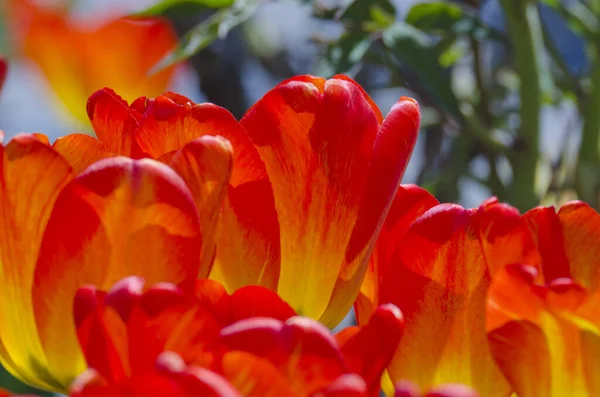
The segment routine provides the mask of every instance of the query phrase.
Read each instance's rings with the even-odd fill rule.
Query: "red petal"
[[[138,153],[132,152],[132,147],[137,126],[137,121],[134,112],[125,101],[110,88],[103,88],[90,96],[87,103],[87,113],[99,141],[103,144],[107,151],[119,155],[131,157]]]
[[[594,266],[590,264],[600,264],[600,215],[592,208],[584,202],[577,201],[565,204],[559,210],[558,215],[561,224],[565,247],[565,252],[568,259],[571,272],[575,281],[590,289],[594,290],[600,288],[600,266]]]
[[[357,220],[379,124],[371,106],[356,83],[347,80],[335,79],[326,81],[308,76],[300,76],[284,82],[268,93],[249,110],[241,122],[257,147],[264,162],[273,190],[280,228],[282,270],[279,275],[278,293],[300,313],[320,319],[325,312],[340,271],[346,260],[345,252]],[[362,279],[363,257],[349,265],[346,279]],[[342,310],[336,310],[327,322],[332,325],[343,316]],[[355,294],[360,286],[356,286],[349,294]],[[344,303],[353,299],[345,295]],[[310,290],[319,292],[310,294],[303,292]]]
[[[359,324],[365,324],[378,305],[380,297],[379,280],[388,279],[390,270],[395,265],[392,259],[392,255],[398,241],[411,224],[423,213],[439,203],[429,192],[415,185],[401,185],[398,189],[389,212],[376,243],[365,278],[361,287],[361,291],[355,303],[355,312]]]
[[[374,312],[369,321],[360,331],[341,344],[341,349],[350,371],[360,374],[366,382],[370,395],[375,396],[379,395],[380,381],[383,373],[391,361],[402,335],[404,324],[402,314],[398,308],[390,303],[381,306]]]

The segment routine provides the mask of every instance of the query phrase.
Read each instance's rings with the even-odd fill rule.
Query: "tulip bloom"
[[[543,260],[542,269],[519,264],[508,267],[494,277],[490,290],[487,307],[487,327],[492,354],[516,393],[522,397],[543,396],[554,397],[563,396],[566,391],[573,396],[600,396],[600,265],[600,215],[586,204],[581,202],[572,202],[561,207],[557,214],[554,208],[535,208],[522,217],[527,220]]]
[[[177,38],[174,31],[168,22],[156,19],[134,20],[123,18],[116,18],[100,25],[93,17],[83,21],[70,18],[66,1],[56,7],[42,6],[38,2],[29,0],[8,0],[7,9],[8,21],[14,44],[19,52],[37,65],[68,112],[83,124],[87,121],[84,104],[88,97],[97,90],[105,86],[112,86],[128,99],[132,100],[141,95],[157,95],[164,91],[173,73],[173,67],[152,75],[148,75],[151,68],[171,50],[177,45]]]
[[[0,211],[0,268],[0,319],[0,362],[10,373],[27,383],[48,390],[64,391],[74,377],[84,369],[83,357],[78,346],[71,308],[75,292],[83,283],[92,283],[107,288],[125,275],[141,275],[151,282],[167,281],[191,287],[199,274],[209,272],[200,265],[203,238],[194,197],[182,179],[169,167],[149,159],[139,160],[117,157],[100,161],[77,176],[67,161],[49,145],[46,136],[22,134],[0,147]],[[210,138],[191,142],[198,151],[191,150],[185,158],[193,164],[201,163],[204,155],[210,157],[221,150],[221,146],[214,147]]]
[[[91,161],[116,154],[138,157],[152,157],[171,164],[174,154],[191,140],[206,134],[222,135],[232,143],[234,155],[232,172],[221,217],[212,278],[221,281],[230,292],[245,285],[262,285],[276,292],[299,313],[333,326],[344,317],[357,293],[366,268],[373,244],[412,152],[420,122],[419,107],[413,99],[402,98],[384,119],[379,110],[358,84],[343,75],[326,80],[309,76],[298,76],[282,83],[269,92],[251,108],[238,124],[226,110],[210,104],[194,104],[180,95],[167,93],[155,99],[140,98],[129,105],[108,88],[95,93],[88,102],[88,113],[99,140],[81,136],[67,136],[54,145],[77,168],[83,168]],[[193,181],[182,174],[189,184]]]
[[[74,312],[80,342],[93,376],[85,375],[73,385],[78,396],[106,395],[111,391],[128,389],[133,394],[142,395],[149,385],[144,380],[154,382],[158,363],[165,354],[174,355],[180,363],[179,368],[200,367],[212,371],[243,396],[276,396],[339,395],[378,396],[380,378],[402,333],[402,319],[398,309],[390,305],[379,307],[365,327],[352,329],[336,339],[324,326],[310,319],[296,316],[293,310],[274,293],[261,286],[244,287],[229,295],[220,284],[209,280],[199,280],[194,297],[171,284],[161,283],[144,291],[143,283],[139,278],[131,277],[118,283],[106,294],[88,286],[80,289],[75,300]],[[377,344],[371,343],[378,336]]]
[[[415,186],[409,185],[399,189],[378,241],[362,290],[355,306],[359,325],[366,321],[365,317],[379,304],[390,302],[398,306],[405,316],[405,333],[388,368],[388,374],[393,382],[408,378],[424,390],[448,383],[460,383],[472,387],[484,396],[510,396],[511,388],[494,361],[488,345],[485,323],[485,310],[486,294],[492,275],[507,264],[524,262],[539,265],[540,260],[526,224],[515,208],[489,200],[477,209],[468,210],[454,204],[439,204],[429,193]]]

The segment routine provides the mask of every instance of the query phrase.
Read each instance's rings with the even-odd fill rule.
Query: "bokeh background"
[[[329,77],[337,73],[346,73],[362,84],[385,114],[402,94],[418,98],[422,108],[422,130],[403,183],[416,183],[430,190],[440,200],[475,207],[492,194],[524,211],[538,204],[555,205],[578,197],[598,208],[600,201],[600,0],[475,0],[453,1],[378,0],[339,1],[335,0],[0,0],[0,54],[9,60],[9,72],[0,97],[0,128],[8,139],[18,132],[42,132],[52,140],[73,132],[94,133],[85,118],[85,97],[108,84],[131,89],[131,94],[153,96],[167,89],[183,94],[195,102],[211,101],[228,109],[239,119],[253,102],[280,81],[297,74],[312,74]],[[179,40],[162,52],[158,39],[152,35],[130,48],[124,48],[132,33],[124,29],[116,34],[102,33],[102,27],[119,18],[146,11],[143,15],[162,18]],[[134,85],[132,80],[150,79],[159,68],[167,77],[163,84]],[[28,390],[5,374],[0,380],[0,386],[23,391]],[[152,71],[131,61],[155,54]],[[77,36],[79,41],[71,41],[69,35]]]

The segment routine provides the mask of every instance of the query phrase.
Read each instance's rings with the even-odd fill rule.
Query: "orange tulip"
[[[132,100],[141,95],[157,95],[164,91],[173,73],[173,67],[149,76],[149,70],[177,44],[177,38],[169,22],[155,19],[139,20],[116,18],[100,26],[93,18],[77,21],[69,16],[66,3],[54,8],[40,6],[39,2],[28,0],[9,0],[7,6],[8,23],[11,28],[14,43],[18,52],[35,62],[68,112],[83,124],[87,122],[84,103],[93,92],[105,86],[112,86],[128,99]]]
[[[222,135],[232,143],[234,153],[232,174],[220,220],[216,254],[211,278],[221,281],[230,292],[245,285],[259,284],[277,292],[300,313],[333,326],[345,316],[358,292],[374,241],[412,152],[420,122],[419,107],[414,100],[402,98],[384,119],[379,110],[358,84],[342,75],[328,80],[308,76],[298,76],[282,83],[269,92],[251,108],[238,124],[228,112],[211,104],[195,104],[180,95],[167,93],[155,99],[140,98],[129,105],[108,88],[97,92],[89,100],[88,113],[99,140],[81,136],[68,136],[56,142],[55,147],[77,168],[83,168],[91,161],[116,154],[156,158],[171,165],[181,173],[172,156],[190,140],[206,134]],[[182,174],[189,184],[194,180]]]
[[[181,178],[169,167],[149,159],[139,160],[117,157],[101,161],[79,175],[75,174],[66,160],[48,144],[44,136],[23,134],[0,146],[0,209],[3,213],[0,217],[0,319],[0,362],[12,374],[27,383],[48,390],[65,391],[70,383],[85,367],[78,344],[71,309],[76,290],[84,283],[92,283],[105,288],[125,276],[135,274],[145,277],[149,282],[168,281],[192,287],[199,273],[207,274],[209,269],[201,269],[200,261],[203,239],[194,197]],[[223,150],[205,139],[192,142],[195,146],[186,159],[202,161],[202,155]]]
[[[501,369],[517,394],[522,397],[558,397],[567,394],[579,397],[600,395],[600,265],[600,215],[586,204],[581,202],[572,202],[561,207],[557,214],[554,208],[536,208],[523,215],[529,224],[543,261],[543,268],[537,269],[523,265],[514,265],[506,268],[494,277],[489,294],[487,308],[487,327],[492,354]]]
[[[415,186],[409,185],[399,189],[376,246],[363,287],[355,306],[359,325],[378,304],[391,302],[401,309],[405,317],[405,333],[388,368],[388,374],[393,382],[408,378],[424,390],[448,383],[459,383],[474,388],[483,396],[510,396],[511,387],[494,361],[488,345],[485,323],[486,294],[492,275],[505,265],[524,262],[538,265],[540,260],[526,223],[514,208],[489,200],[477,209],[468,210],[454,204],[439,204],[429,193]]]

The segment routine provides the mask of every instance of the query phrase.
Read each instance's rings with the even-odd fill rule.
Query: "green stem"
[[[541,82],[541,61],[539,57],[543,53],[542,42],[542,32],[536,2],[529,0],[500,0],[506,16],[508,29],[510,33],[517,71],[520,77],[520,117],[521,123],[514,153],[509,157],[513,170],[513,179],[509,192],[510,202],[522,211],[527,210],[538,204],[539,200],[535,191],[535,178],[539,156],[538,149],[540,126],[540,112],[542,103]]]

